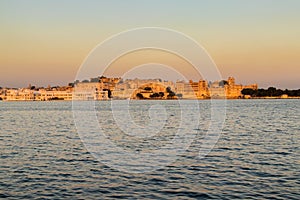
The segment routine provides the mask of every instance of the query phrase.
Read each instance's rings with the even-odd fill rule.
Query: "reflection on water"
[[[299,199],[300,184],[299,139],[300,129],[299,124],[300,118],[299,114],[300,106],[299,100],[233,100],[227,102],[227,116],[223,132],[215,148],[203,159],[198,159],[197,154],[208,126],[210,113],[210,101],[200,101],[201,120],[197,135],[190,148],[173,163],[164,168],[151,172],[139,174],[124,173],[109,167],[96,160],[85,148],[77,133],[72,116],[71,102],[1,102],[0,109],[0,198],[7,197],[13,197],[22,199],[43,198],[83,198],[87,199],[104,198],[154,198],[171,199],[175,197],[187,199],[230,199],[234,198],[253,199],[273,198],[282,199]],[[107,136],[117,144],[129,150],[144,150],[158,147],[167,143],[170,138],[174,137],[174,129],[178,128],[177,110],[172,107],[173,101],[158,102],[166,107],[167,121],[159,134],[154,137],[144,138],[135,138],[129,135],[125,135],[113,126],[113,120],[111,116],[98,113],[99,123],[108,129]],[[139,126],[150,121],[146,108],[151,101],[142,101],[146,111],[134,109],[141,101],[131,102],[131,116]],[[96,102],[96,108],[109,108],[110,102]]]

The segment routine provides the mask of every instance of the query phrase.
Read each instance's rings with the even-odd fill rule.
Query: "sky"
[[[75,80],[77,72],[87,56],[97,45],[112,36],[126,30],[141,27],[161,27],[175,30],[185,34],[193,39],[203,46],[216,64],[224,80],[229,76],[235,77],[237,83],[245,84],[258,83],[259,87],[266,88],[270,86],[293,89],[300,88],[300,0],[253,0],[249,1],[233,0],[189,0],[185,1],[181,0],[105,0],[88,0],[84,1],[68,0],[45,0],[41,1],[33,0],[22,1],[12,0],[0,0],[0,87],[24,87],[30,84],[39,86],[56,85],[65,85]],[[146,73],[158,68],[147,64],[152,61],[146,58],[143,65],[142,61],[137,63],[144,66]],[[128,60],[137,58],[141,59],[140,52],[135,56],[130,55],[124,62],[114,61],[121,66],[129,63],[137,64]],[[180,70],[192,73],[191,69],[184,66],[176,66]],[[159,63],[163,56],[158,54],[154,63]],[[121,71],[115,70],[110,72],[119,75]],[[148,55],[146,50],[143,55]]]

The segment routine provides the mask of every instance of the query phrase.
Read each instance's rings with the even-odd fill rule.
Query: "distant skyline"
[[[236,77],[236,83],[247,84],[256,82],[259,86],[265,88],[272,86],[283,89],[300,89],[300,0],[254,0],[250,1],[230,0],[212,0],[208,1],[194,0],[187,1],[171,0],[160,1],[132,0],[88,1],[56,0],[34,1],[0,0],[0,86],[15,87],[25,87],[30,83],[37,86],[58,85],[64,85],[75,80],[77,71],[87,55],[94,47],[109,37],[123,31],[139,27],[161,27],[177,30],[193,38],[206,49],[217,65],[224,79],[230,76]],[[180,63],[163,62],[170,59],[161,55],[155,57],[155,52],[142,52],[145,57],[139,56],[136,62],[133,55],[130,61],[130,55],[122,61],[114,62],[125,68],[131,65],[143,65],[145,72],[151,72],[151,65],[146,64],[151,61],[151,56],[156,58],[155,63],[161,62],[172,65],[180,71]],[[120,75],[121,71],[109,71],[108,75]],[[170,79],[176,79],[176,75],[170,74]],[[189,74],[193,73],[191,69],[187,69]]]

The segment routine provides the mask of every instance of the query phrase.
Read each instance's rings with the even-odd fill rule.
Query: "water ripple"
[[[201,160],[197,159],[197,154],[209,123],[209,101],[200,101],[201,117],[200,127],[196,130],[199,134],[187,152],[179,156],[177,161],[164,168],[155,171],[142,174],[130,174],[118,171],[105,165],[93,158],[85,148],[77,134],[73,120],[70,102],[2,102],[0,109],[0,198],[27,199],[111,199],[119,198],[128,199],[296,199],[300,199],[300,162],[299,139],[300,131],[299,124],[300,118],[299,114],[300,106],[299,100],[228,100],[227,117],[223,133],[215,147],[208,156]],[[176,112],[169,114],[168,125],[162,130],[162,135],[141,143],[137,140],[130,141],[128,137],[115,129],[113,120],[110,116],[102,114],[103,119],[102,124],[112,131],[107,135],[118,144],[129,149],[138,149],[151,148],[165,144],[174,136],[173,129],[179,125]],[[141,102],[132,103],[132,110],[137,111],[142,106]],[[110,102],[97,102],[95,106],[107,108]],[[171,101],[163,102],[172,111]],[[142,103],[147,104],[147,100]]]

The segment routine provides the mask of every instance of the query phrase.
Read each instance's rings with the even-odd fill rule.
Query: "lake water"
[[[129,173],[104,164],[110,161],[102,162],[89,152],[77,132],[73,117],[72,102],[0,102],[0,198],[9,197],[13,199],[58,199],[62,198],[99,199],[105,198],[154,199],[300,199],[300,100],[227,100],[226,118],[222,134],[214,147],[208,155],[201,160],[198,156],[199,148],[209,124],[210,108],[210,101],[199,101],[201,115],[197,134],[187,150],[179,155],[175,161],[155,170],[138,173]],[[157,104],[165,108],[165,118],[166,122],[157,134],[137,139],[131,135],[124,134],[113,120],[113,116],[109,113],[110,101],[96,102],[95,106],[100,125],[104,128],[107,137],[117,145],[129,151],[149,151],[164,145],[173,138],[180,125],[180,121],[177,101],[132,101],[129,106],[132,119],[140,126],[151,123],[148,110],[152,105]],[[111,161],[115,161],[117,157],[111,156]],[[187,101],[192,107],[192,101]]]

